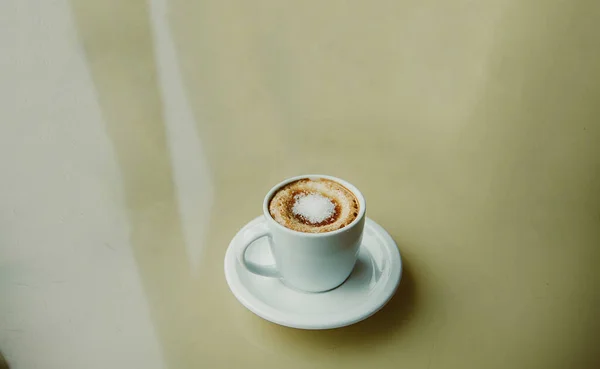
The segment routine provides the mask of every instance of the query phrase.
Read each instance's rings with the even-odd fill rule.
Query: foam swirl
[[[287,228],[297,231],[311,233],[317,233],[328,232],[342,228],[351,223],[358,215],[359,206],[356,198],[349,190],[342,185],[334,181],[326,179],[302,179],[285,185],[275,193],[269,204],[269,212],[276,221]]]

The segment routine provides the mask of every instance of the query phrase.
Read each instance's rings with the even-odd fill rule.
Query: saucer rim
[[[264,215],[260,215],[245,224],[232,238],[227,249],[224,260],[224,270],[227,284],[236,299],[246,308],[259,317],[276,324],[296,329],[319,330],[339,328],[357,323],[370,317],[383,308],[394,296],[402,279],[403,269],[401,253],[392,237],[384,228],[369,217],[365,217],[365,233],[370,227],[377,237],[384,238],[380,246],[388,255],[390,272],[381,288],[376,300],[361,308],[362,304],[356,308],[357,312],[351,315],[352,311],[340,314],[340,318],[326,323],[321,321],[315,322],[305,321],[299,322],[295,319],[289,319],[286,313],[279,310],[256,297],[252,291],[242,285],[241,279],[236,267],[237,260],[232,253],[233,245],[244,230],[264,218]]]

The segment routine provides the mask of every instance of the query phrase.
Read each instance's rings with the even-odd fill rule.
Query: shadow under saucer
[[[363,349],[384,343],[392,338],[402,334],[403,329],[413,320],[418,302],[415,279],[407,260],[403,257],[403,271],[401,281],[396,292],[389,302],[379,311],[367,319],[352,325],[340,328],[325,330],[306,330],[284,327],[265,320],[244,309],[237,309],[244,336],[248,341],[266,351],[276,351],[295,358],[299,355],[309,356],[330,355],[333,350],[341,353],[345,350]]]

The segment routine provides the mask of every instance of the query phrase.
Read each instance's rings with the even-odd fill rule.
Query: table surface
[[[600,3],[591,1],[451,0],[349,1],[85,0],[10,0],[0,2],[0,349],[10,368],[159,368],[461,368],[591,369],[600,367],[597,344],[600,339],[600,139]],[[369,202],[368,215],[387,229],[400,246],[406,270],[398,293],[382,311],[360,324],[332,331],[304,331],[281,327],[258,318],[242,307],[228,290],[222,270],[226,246],[239,228],[261,212],[261,200],[269,187],[286,177],[311,172],[331,174],[348,180],[360,188]]]

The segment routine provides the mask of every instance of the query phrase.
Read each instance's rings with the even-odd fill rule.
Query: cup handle
[[[270,230],[268,228],[266,221],[262,221],[246,231],[240,243],[238,243],[236,251],[238,261],[250,272],[261,276],[277,278],[280,276],[275,264],[269,265],[262,265],[247,260],[245,256],[247,250],[253,243],[255,241],[263,237],[272,237]]]

